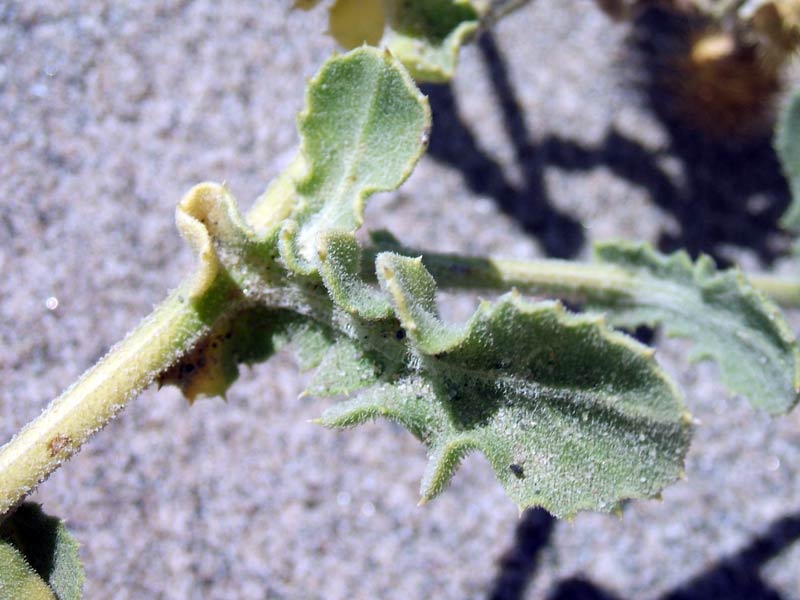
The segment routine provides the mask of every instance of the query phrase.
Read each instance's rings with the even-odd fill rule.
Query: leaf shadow
[[[45,581],[49,581],[55,567],[58,545],[58,530],[60,526],[59,519],[46,515],[39,504],[31,502],[24,502],[0,526],[0,540],[8,541],[19,551],[37,574]]]
[[[498,68],[491,67],[492,82],[500,102],[500,111],[514,150],[515,159],[524,175],[523,187],[518,188],[508,180],[501,165],[482,150],[477,138],[468,125],[460,117],[456,98],[451,85],[424,85],[421,90],[428,96],[434,117],[434,125],[428,150],[428,155],[461,171],[467,185],[474,193],[491,196],[502,211],[519,222],[525,231],[538,238],[547,254],[559,258],[573,258],[579,253],[584,242],[583,229],[579,221],[558,211],[550,202],[544,179],[544,165],[537,145],[533,142],[515,95],[512,84],[493,37],[487,33],[480,38],[479,46],[490,62],[498,64]]]
[[[548,544],[557,520],[545,510],[541,508],[535,508],[524,511],[516,528],[514,544],[501,556],[499,563],[499,569],[487,598],[489,600],[513,600],[522,599],[526,588],[535,573],[540,554]]]
[[[763,533],[755,536],[736,553],[722,558],[705,570],[661,596],[658,600],[705,600],[711,598],[730,600],[781,600],[782,596],[762,578],[761,569],[800,539],[800,512],[779,518],[769,525]],[[541,509],[530,509],[524,513],[517,527],[514,542],[499,561],[498,570],[486,600],[523,600],[528,585],[534,578],[540,554],[548,544],[555,528],[555,519]],[[622,600],[622,598],[579,575],[558,581],[548,595],[548,600]]]
[[[498,108],[517,163],[525,179],[520,189],[507,180],[501,165],[485,153],[472,129],[460,117],[454,90],[448,85],[429,85],[422,87],[430,101],[435,120],[428,155],[460,171],[471,191],[491,196],[502,211],[519,222],[525,231],[536,237],[549,257],[574,258],[586,240],[579,220],[554,208],[544,179],[545,169],[554,168],[569,172],[584,172],[604,167],[621,179],[646,190],[651,201],[676,219],[678,231],[662,227],[657,247],[666,252],[683,248],[695,257],[700,253],[711,254],[722,266],[730,263],[725,254],[726,245],[752,249],[766,263],[772,262],[789,244],[775,240],[782,235],[778,222],[789,202],[789,191],[768,134],[732,140],[704,135],[674,117],[658,71],[666,68],[656,59],[650,32],[658,29],[666,18],[659,13],[637,22],[631,45],[641,64],[641,80],[637,82],[638,95],[666,132],[667,142],[656,152],[612,126],[600,142],[590,147],[551,133],[536,140],[528,128],[502,53],[490,31],[477,41],[498,102]],[[665,164],[669,161],[678,166],[679,177]]]

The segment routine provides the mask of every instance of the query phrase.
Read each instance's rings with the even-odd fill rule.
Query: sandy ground
[[[559,524],[535,511],[521,520],[481,456],[470,456],[449,490],[428,506],[416,507],[425,451],[409,434],[385,422],[336,433],[308,424],[330,401],[297,397],[305,381],[289,351],[243,375],[227,401],[207,400],[190,408],[174,388],[146,392],[33,496],[50,512],[64,517],[83,544],[88,598],[390,598],[571,598],[582,592],[586,598],[800,598],[800,490],[800,413],[774,421],[725,394],[713,365],[686,366],[686,344],[658,339],[659,361],[683,386],[693,412],[701,421],[688,461],[688,480],[667,489],[662,502],[631,502],[622,518],[589,513]],[[294,124],[306,81],[333,50],[321,13],[289,13],[289,2],[173,0],[127,2],[7,0],[0,4],[0,440],[4,441],[139,321],[191,267],[192,258],[173,226],[174,207],[184,191],[201,180],[225,181],[245,207],[292,158],[298,140]],[[453,88],[429,88],[436,124],[430,153],[401,192],[376,198],[367,212],[368,227],[387,227],[412,246],[514,257],[561,255],[586,257],[592,240],[623,237],[705,249],[755,268],[781,241],[760,211],[786,200],[769,158],[762,166],[764,185],[738,182],[746,168],[688,157],[685,143],[655,117],[632,88],[638,77],[625,49],[626,27],[611,25],[588,0],[535,3],[499,26],[492,37],[466,50]],[[452,316],[467,316],[475,300],[446,298]],[[725,182],[720,190],[700,186],[707,172]]]

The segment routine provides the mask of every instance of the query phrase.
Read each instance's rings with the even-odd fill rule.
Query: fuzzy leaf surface
[[[782,218],[782,225],[794,232],[800,232],[800,90],[796,90],[780,116],[776,129],[775,146],[785,175],[789,183],[792,200],[790,205]]]
[[[296,184],[297,204],[282,234],[281,254],[292,270],[302,273],[312,273],[317,236],[328,228],[353,232],[362,224],[365,202],[373,193],[395,189],[408,177],[426,148],[430,123],[430,111],[426,99],[416,87],[401,64],[389,54],[370,47],[364,47],[328,61],[308,87],[306,108],[300,115],[299,128],[302,141],[301,152],[308,171]]]
[[[631,327],[643,324],[662,324],[669,335],[690,338],[695,344],[693,360],[711,358],[719,364],[724,381],[731,390],[748,398],[752,405],[774,414],[785,414],[797,403],[800,386],[800,356],[794,334],[777,306],[763,294],[754,288],[737,269],[718,271],[710,257],[701,256],[694,264],[686,253],[680,252],[667,256],[661,255],[645,244],[610,243],[597,245],[595,252],[599,262],[624,268],[633,276],[628,291],[590,302],[590,308],[607,312],[613,324]]]
[[[78,551],[79,546],[60,519],[47,516],[37,504],[26,502],[19,506],[13,514],[0,525],[0,600],[14,600],[22,598],[40,599],[77,600],[81,598],[85,575]]]
[[[680,475],[691,429],[680,394],[656,364],[651,351],[605,325],[597,316],[571,316],[557,303],[530,304],[511,294],[494,304],[483,303],[467,325],[449,325],[438,318],[435,283],[420,259],[382,252],[374,262],[378,286],[362,279],[361,251],[354,236],[368,194],[401,184],[424,148],[429,117],[427,105],[399,63],[386,53],[365,47],[329,61],[311,83],[307,108],[300,120],[303,152],[287,173],[264,194],[246,220],[242,218],[231,195],[222,186],[198,185],[180,204],[179,226],[200,257],[199,274],[190,280],[188,299],[200,313],[217,315],[220,311],[200,309],[227,301],[229,309],[212,321],[196,346],[160,379],[180,385],[187,396],[223,394],[238,373],[238,365],[267,359],[285,342],[292,341],[299,350],[301,367],[316,369],[307,392],[328,395],[356,394],[354,398],[325,414],[324,423],[344,426],[383,414],[405,424],[427,447],[431,458],[421,486],[424,500],[441,492],[467,453],[478,449],[488,457],[506,491],[521,506],[543,505],[557,515],[570,515],[581,509],[611,510],[622,498],[652,497]]]
[[[606,327],[598,317],[570,315],[557,302],[529,303],[510,293],[494,304],[484,303],[464,327],[444,324],[435,312],[435,283],[419,260],[385,252],[377,258],[378,277],[405,335],[397,341],[407,346],[403,365],[347,401],[328,409],[320,421],[331,427],[351,426],[382,415],[404,425],[427,446],[430,460],[422,484],[423,501],[435,497],[447,484],[465,455],[477,449],[485,454],[509,495],[521,507],[539,505],[562,517],[583,509],[610,510],[623,498],[652,497],[679,476],[692,430],[679,393],[658,367],[648,349]]]

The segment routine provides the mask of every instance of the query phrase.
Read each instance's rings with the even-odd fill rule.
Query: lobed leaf
[[[737,269],[718,271],[711,258],[702,255],[694,264],[684,251],[665,257],[644,244],[607,243],[596,246],[596,258],[599,262],[623,268],[633,276],[627,293],[594,298],[588,308],[607,311],[613,324],[624,326],[636,326],[642,324],[663,324],[669,335],[691,338],[696,345],[692,360],[712,358],[719,364],[724,381],[731,390],[748,398],[752,405],[774,414],[785,414],[797,403],[800,386],[800,354],[793,332],[777,306],[763,294],[754,288]]]
[[[450,80],[454,75],[461,46],[478,30],[481,14],[470,0],[395,0],[388,3],[388,18],[389,30],[385,38],[385,43],[410,71],[413,77],[419,81],[442,82]]]
[[[658,367],[650,350],[607,327],[596,317],[570,315],[558,303],[526,303],[515,294],[504,295],[496,304],[483,303],[465,327],[442,324],[435,311],[434,282],[419,260],[385,252],[377,258],[378,275],[405,332],[408,349],[405,366],[352,399],[327,410],[319,422],[332,427],[351,426],[382,415],[403,424],[428,447],[430,460],[422,484],[423,501],[435,497],[446,485],[464,456],[475,449],[484,452],[508,494],[522,507],[539,505],[562,517],[583,509],[610,510],[623,498],[654,496],[680,475],[692,428],[678,391]]]
[[[372,287],[367,285],[361,278],[361,249],[352,233],[337,231],[327,231],[320,237],[318,247],[318,256],[320,260],[320,273],[330,296],[335,303],[350,313],[367,320],[378,320],[392,316],[392,309],[388,300]]]
[[[300,273],[313,273],[317,236],[327,229],[354,231],[362,224],[365,202],[374,192],[394,190],[408,177],[427,145],[430,116],[427,100],[415,86],[402,65],[389,54],[367,46],[328,61],[317,76],[310,83],[307,94],[307,108],[300,114],[299,127],[302,140],[301,150],[307,169],[305,176],[296,183],[297,201],[289,222],[284,226],[281,241],[281,254],[291,269]]]
[[[81,598],[85,576],[78,550],[78,544],[59,519],[47,516],[37,504],[26,502],[19,506],[14,513],[5,519],[0,526],[0,600],[38,599],[77,600]]]
[[[385,251],[375,258],[377,286],[361,279],[361,251],[353,233],[361,222],[364,202],[372,192],[396,188],[407,176],[424,148],[429,119],[428,106],[399,63],[389,55],[367,47],[330,60],[310,85],[307,108],[301,117],[302,154],[285,175],[267,190],[245,221],[227,190],[209,183],[194,189],[181,204],[178,223],[202,259],[199,274],[189,281],[190,301],[198,308],[225,300],[231,305],[187,355],[161,376],[162,383],[177,383],[191,400],[200,395],[223,395],[238,373],[238,365],[266,359],[289,340],[299,348],[301,368],[316,368],[307,392],[328,395],[355,394],[354,398],[326,412],[321,422],[333,426],[349,425],[382,415],[402,423],[427,446],[431,460],[422,481],[422,500],[431,499],[445,487],[465,455],[477,449],[486,455],[508,493],[521,506],[543,505],[557,515],[570,515],[581,509],[611,510],[624,498],[652,497],[680,475],[692,428],[679,392],[658,367],[651,351],[608,327],[599,317],[570,315],[557,303],[530,304],[511,293],[494,304],[482,303],[470,321],[461,327],[440,321],[436,305],[436,283],[420,260]]]

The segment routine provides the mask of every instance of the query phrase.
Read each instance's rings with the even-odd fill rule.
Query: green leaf
[[[468,0],[393,0],[388,3],[388,20],[389,28],[384,41],[389,48],[403,63],[417,81],[442,82],[450,80],[454,75],[461,46],[477,31],[481,16],[477,8]]]
[[[287,265],[296,273],[314,272],[317,236],[323,231],[331,229],[353,232],[362,224],[365,202],[373,193],[396,189],[410,174],[426,147],[430,122],[430,111],[426,99],[415,86],[402,65],[389,54],[364,46],[343,56],[329,60],[310,84],[307,94],[307,107],[300,116],[299,127],[302,140],[301,150],[307,169],[305,176],[296,183],[297,204],[281,236],[281,253]]]
[[[800,89],[793,94],[793,95],[781,114],[776,127],[775,145],[784,173],[788,180],[792,198],[790,206],[782,218],[783,226],[795,232],[800,232]]]
[[[310,394],[328,396],[348,394],[377,383],[379,377],[383,371],[382,361],[378,355],[343,337],[337,342],[331,346],[316,370],[306,392]]]
[[[562,517],[583,509],[611,510],[622,498],[652,497],[680,475],[692,428],[678,391],[658,367],[649,349],[605,326],[599,317],[570,315],[557,302],[527,303],[514,294],[505,295],[496,304],[483,303],[465,327],[443,324],[436,313],[433,281],[419,260],[385,252],[377,257],[378,275],[405,332],[408,349],[404,366],[351,400],[330,408],[319,421],[331,427],[351,426],[382,415],[403,424],[428,447],[430,460],[422,485],[423,501],[434,497],[446,486],[464,455],[475,449],[484,452],[511,498],[522,507],[539,505]]]
[[[436,82],[449,81],[454,76],[460,49],[477,31],[481,18],[487,11],[488,3],[465,0],[335,0],[329,10],[329,33],[345,48],[352,49],[364,44],[385,46],[400,60],[417,81]],[[319,2],[296,2],[298,7],[308,10]]]
[[[352,233],[338,231],[327,231],[319,237],[318,256],[320,260],[320,273],[330,296],[336,304],[351,313],[367,320],[379,320],[392,316],[392,309],[388,300],[372,287],[367,285],[361,278],[361,249]]]
[[[83,567],[79,557],[79,545],[69,533],[61,520],[46,515],[36,503],[24,503],[0,524],[0,600],[36,599],[79,600],[82,596],[82,590],[85,577]]]
[[[748,398],[752,405],[774,414],[785,414],[797,403],[800,386],[800,356],[794,334],[777,306],[763,294],[754,288],[737,269],[718,271],[712,259],[702,255],[694,264],[684,251],[664,257],[645,244],[609,243],[596,246],[596,257],[599,262],[621,267],[633,276],[629,287],[624,293],[595,298],[588,308],[609,312],[612,323],[622,326],[663,324],[669,335],[690,338],[695,342],[694,360],[713,358],[719,365],[725,382],[732,391]]]
[[[678,391],[654,362],[653,352],[607,326],[599,317],[570,315],[557,303],[530,304],[511,293],[494,304],[482,303],[466,326],[442,323],[436,309],[436,284],[419,259],[381,252],[375,260],[378,287],[362,279],[361,251],[353,234],[361,223],[364,201],[374,191],[393,189],[406,178],[424,148],[429,124],[429,108],[399,63],[388,54],[366,47],[329,61],[310,85],[307,107],[300,119],[302,153],[289,169],[263,196],[245,221],[226,189],[209,184],[197,187],[181,204],[179,222],[201,258],[200,274],[191,280],[189,301],[203,314],[220,314],[199,309],[228,301],[230,307],[213,322],[193,350],[162,376],[161,381],[179,384],[190,399],[202,394],[223,394],[238,373],[238,365],[268,359],[284,342],[293,341],[299,349],[301,368],[317,368],[307,391],[327,395],[357,393],[353,399],[326,413],[322,421],[329,425],[348,425],[383,414],[402,423],[427,446],[431,459],[422,484],[423,501],[442,491],[467,452],[483,451],[511,497],[521,506],[541,505],[562,516],[584,509],[612,510],[624,498],[652,497],[680,475],[692,427]]]

